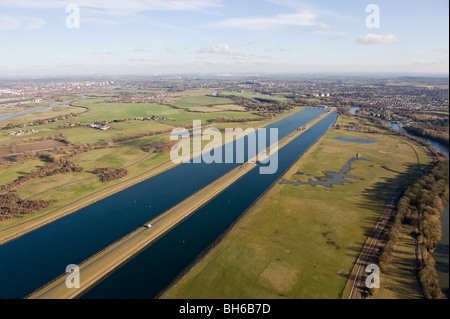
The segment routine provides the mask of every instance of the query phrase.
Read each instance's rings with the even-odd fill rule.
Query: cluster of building
[[[312,93],[309,95],[310,97],[321,98],[330,97],[332,95],[329,93]]]
[[[140,121],[163,121],[168,119],[164,117],[159,117],[153,116],[151,117],[137,117],[133,120]]]
[[[94,129],[103,130],[101,131],[106,131],[110,129],[111,127],[106,123],[99,124],[95,123],[92,123],[87,126]]]
[[[13,132],[9,133],[8,136],[16,136],[27,135],[32,134],[40,132],[39,131],[32,129],[31,130],[27,130],[27,131],[20,130]]]
[[[21,81],[8,83],[8,87],[0,88],[0,97],[20,96],[24,97],[28,96],[43,97],[50,95],[57,95],[69,91],[81,91],[81,93],[88,92],[93,92],[98,90],[102,90],[114,84],[114,81],[53,81],[38,80],[34,81]]]

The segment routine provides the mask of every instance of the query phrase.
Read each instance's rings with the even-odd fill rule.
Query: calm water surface
[[[132,299],[155,298],[204,251],[219,237],[269,188],[283,176],[288,169],[333,125],[337,117],[336,113],[330,115],[301,135],[279,151],[279,168],[277,173],[273,175],[259,175],[259,169],[255,168],[170,232],[127,263],[104,280],[83,296],[84,299]]]
[[[183,164],[163,173],[80,210],[6,244],[0,246],[0,299],[13,298],[23,298],[65,272],[66,266],[70,264],[78,264],[135,230],[142,225],[163,213],[238,166],[240,164],[203,164]],[[300,126],[304,125],[325,111],[317,109],[306,109],[271,125],[266,128],[279,128],[279,135],[280,139],[292,132]],[[169,269],[161,269],[161,275]],[[257,168],[253,171],[259,172]]]

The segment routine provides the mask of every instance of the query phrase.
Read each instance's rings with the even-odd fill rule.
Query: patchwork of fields
[[[376,134],[331,130],[300,159],[283,178],[289,185],[276,184],[265,195],[238,223],[165,297],[172,298],[339,298],[347,279],[346,275],[351,269],[366,238],[392,194],[415,174],[418,168],[428,163],[429,157],[419,145],[382,130]],[[63,139],[69,148],[74,145],[108,145],[97,149],[87,148],[70,160],[81,170],[33,179],[25,183],[19,183],[14,191],[20,198],[53,202],[50,206],[33,215],[25,215],[20,218],[0,221],[0,230],[23,224],[26,231],[26,222],[50,213],[70,211],[83,204],[80,199],[96,201],[138,181],[137,177],[147,178],[173,166],[167,152],[152,154],[144,151],[142,147],[170,140],[170,131],[177,127],[191,127],[194,120],[201,120],[205,124],[213,124],[216,128],[260,127],[299,110],[298,108],[271,118],[266,118],[249,112],[230,97],[261,98],[277,101],[288,100],[282,96],[272,97],[251,93],[221,92],[226,98],[212,96],[213,90],[189,90],[181,93],[167,104],[139,103],[107,103],[116,92],[107,93],[10,120],[13,125],[77,113],[76,117],[57,120],[38,125],[28,125],[25,129],[37,131],[31,135],[9,136],[14,129],[0,131],[0,148],[6,153],[13,149],[26,151],[26,145],[49,145]],[[13,164],[3,159],[4,168],[0,170],[0,186],[4,187],[20,178],[46,166],[47,162],[36,155]],[[315,176],[324,176],[327,171],[337,172],[354,156],[370,160],[353,162],[349,174],[358,178],[342,186],[336,184],[330,188],[306,185],[294,186],[295,182],[305,183]],[[103,183],[92,171],[105,167],[126,170],[128,174],[124,179]],[[378,143],[365,145],[335,140],[336,137],[372,139]],[[104,131],[89,127],[89,123],[106,123],[110,129]],[[357,119],[341,115],[338,124],[354,124]],[[405,289],[417,293],[414,283],[410,282]],[[405,234],[405,247],[411,248]],[[11,234],[6,231],[1,236],[6,237]],[[400,295],[389,291],[388,296]],[[60,161],[65,153],[57,155]]]
[[[67,146],[69,153],[71,145],[93,145],[108,142],[108,146],[85,151],[75,156],[71,161],[83,170],[33,179],[25,183],[18,183],[14,191],[23,199],[31,198],[35,200],[56,201],[52,205],[33,215],[25,215],[20,218],[0,221],[0,229],[7,228],[45,215],[50,212],[61,210],[68,205],[96,193],[100,194],[92,199],[96,200],[114,188],[120,189],[122,182],[133,185],[136,176],[152,176],[154,168],[162,166],[165,170],[173,166],[169,153],[150,154],[142,150],[143,146],[170,140],[170,130],[179,127],[191,127],[194,120],[201,120],[204,126],[218,119],[217,127],[256,127],[264,125],[272,121],[233,106],[233,100],[217,98],[208,95],[213,92],[202,90],[193,90],[181,93],[181,98],[173,99],[173,104],[180,101],[186,105],[202,108],[206,105],[210,108],[217,108],[221,112],[192,112],[184,108],[178,108],[170,105],[138,103],[107,103],[117,92],[98,94],[88,99],[77,100],[70,105],[58,106],[56,110],[51,109],[27,115],[26,118],[12,118],[10,124],[26,123],[49,116],[54,112],[60,114],[69,114],[76,108],[83,111],[77,117],[33,126],[26,126],[24,130],[35,130],[36,133],[29,135],[9,136],[10,132],[18,129],[0,130],[0,150],[4,150],[3,155],[11,154],[11,150],[24,151],[40,150],[40,146],[47,148],[54,144]],[[23,176],[48,165],[32,153],[24,153],[30,156],[13,165],[7,157],[2,159],[4,169],[0,169],[1,186],[5,186]],[[126,168],[128,173],[126,178],[103,184],[96,175],[89,172],[106,167],[111,167],[117,169]],[[88,127],[89,123],[108,122],[110,129],[105,131]],[[256,122],[236,123],[232,120],[260,120]],[[69,144],[63,144],[53,139],[63,139]],[[64,152],[57,156],[63,159]],[[75,97],[64,97],[69,100]],[[279,116],[287,116],[290,112]],[[156,120],[146,120],[152,117]],[[223,118],[228,119],[224,123]]]

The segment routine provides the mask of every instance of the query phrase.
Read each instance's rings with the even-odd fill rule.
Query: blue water
[[[7,119],[18,116],[27,114],[34,113],[42,111],[55,107],[62,105],[67,105],[77,100],[70,100],[70,101],[53,104],[53,105],[36,109],[34,109],[18,113],[11,114],[7,115],[0,116],[0,120]],[[88,98],[85,96],[81,96],[83,99]]]
[[[398,124],[389,121],[383,120],[384,123],[395,130],[407,135],[420,138],[421,139],[438,150],[438,151],[447,155],[447,158],[449,158],[449,146],[435,140],[429,138],[421,137],[411,133],[405,129],[403,128]]]
[[[260,175],[258,168],[251,171],[178,226],[109,276],[83,296],[84,299],[151,299],[156,297],[171,284],[176,277],[181,273],[238,219],[260,196],[283,176],[290,167],[332,126],[337,117],[336,113],[327,117],[290,143],[279,151],[279,171],[273,175]]]
[[[348,142],[360,144],[373,144],[377,143],[377,141],[368,139],[363,139],[347,137],[336,137],[332,139],[342,141]]]
[[[441,241],[438,246],[436,251],[433,255],[436,261],[436,267],[438,275],[440,286],[443,292],[448,299],[449,297],[449,266],[450,262],[449,239],[449,211],[448,206],[442,213],[442,236]],[[449,146],[429,138],[417,136],[409,132],[398,124],[387,121],[382,121],[387,125],[395,130],[410,136],[418,137],[436,149],[440,152],[446,155],[448,160],[450,158],[449,153]]]
[[[70,264],[78,264],[135,230],[145,223],[158,216],[238,166],[240,164],[183,164],[116,194],[10,242],[0,246],[0,299],[11,298],[23,298],[65,272],[66,266]],[[324,110],[312,109],[306,109],[267,127],[268,128],[279,128],[279,138],[281,139],[301,126],[306,124],[324,112]]]

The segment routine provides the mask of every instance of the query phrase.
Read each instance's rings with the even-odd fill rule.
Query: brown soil
[[[59,141],[45,141],[43,142],[27,144],[17,144],[13,146],[0,146],[0,157],[9,155],[13,153],[17,154],[35,151],[40,151],[49,150],[67,147],[67,144]]]

